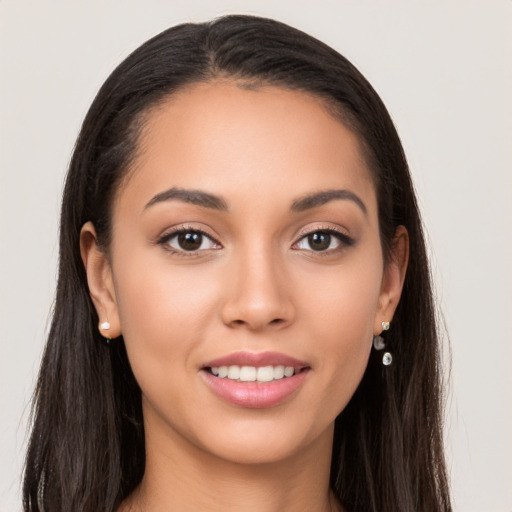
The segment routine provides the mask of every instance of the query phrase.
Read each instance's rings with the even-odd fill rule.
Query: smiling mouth
[[[246,351],[234,353],[206,362],[201,370],[204,381],[213,393],[225,401],[238,407],[251,408],[264,408],[273,407],[286,402],[302,388],[312,367],[308,363],[278,352],[251,353]]]
[[[249,366],[229,365],[231,366],[207,367],[204,369],[213,375],[221,379],[226,379],[239,382],[257,382],[266,383],[274,381],[278,381],[292,377],[303,371],[309,369],[309,367],[297,367],[280,365],[256,366]]]

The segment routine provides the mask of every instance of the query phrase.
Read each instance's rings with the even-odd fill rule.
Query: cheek
[[[133,252],[116,266],[114,278],[118,308],[123,336],[134,373],[137,377],[138,369],[151,372],[160,369],[165,374],[170,365],[179,368],[189,368],[191,364],[190,355],[203,336],[216,312],[215,299],[217,289],[206,270],[189,266],[170,266],[163,257],[157,261],[153,261],[142,253]]]
[[[382,259],[379,250],[365,252],[361,251],[347,259],[346,263],[330,268],[316,269],[309,275],[299,280],[300,289],[296,295],[301,298],[301,313],[309,318],[311,325],[325,331],[327,339],[339,338],[340,342],[339,346],[346,344],[358,344],[362,341],[368,341],[372,339],[374,320],[379,302],[383,271]]]
[[[122,321],[123,333],[130,331],[137,331],[143,326],[145,330],[165,328],[169,334],[173,332],[173,328],[206,311],[216,290],[208,266],[194,265],[178,265],[169,262],[166,257],[154,250],[140,250],[131,252],[115,265],[114,279],[117,303]]]
[[[324,272],[317,272],[314,279],[315,286],[303,286],[301,314],[300,322],[303,330],[308,332],[307,338],[315,341],[316,348],[315,361],[319,375],[328,391],[326,405],[339,413],[349,400],[360,382],[366,368],[372,344],[374,322],[378,307],[382,275],[382,260],[375,256],[367,259],[363,258],[350,264]]]

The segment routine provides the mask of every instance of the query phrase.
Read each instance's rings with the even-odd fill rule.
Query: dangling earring
[[[375,335],[373,338],[373,346],[375,350],[380,351],[384,349],[386,345],[384,338],[380,335]],[[385,366],[389,366],[392,362],[393,358],[390,352],[386,351],[383,355],[382,360],[382,364]],[[382,330],[385,331],[389,330],[390,326],[390,322],[381,322]]]
[[[99,325],[99,331],[102,336],[106,339],[107,344],[110,343],[111,337],[107,335],[105,335],[103,331],[108,331],[110,328],[110,324],[107,317],[107,319],[105,322],[101,322]]]

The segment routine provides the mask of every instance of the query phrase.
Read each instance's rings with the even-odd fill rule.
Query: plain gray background
[[[437,288],[451,340],[453,361],[446,424],[447,450],[456,511],[473,512],[510,512],[512,508],[512,269],[512,98],[512,1],[502,0],[460,1],[301,1],[213,0],[178,2],[149,0],[84,1],[0,0],[0,447],[0,512],[19,510],[19,479],[23,458],[28,405],[43,346],[55,286],[58,218],[62,181],[80,123],[99,86],[116,64],[147,38],[172,25],[185,21],[201,21],[233,11],[274,17],[316,35],[353,61],[379,92],[395,120],[412,169],[430,241]]]

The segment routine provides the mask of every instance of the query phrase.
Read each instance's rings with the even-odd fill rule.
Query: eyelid
[[[333,226],[316,226],[314,227],[308,228],[301,230],[297,236],[296,240],[293,244],[292,247],[296,245],[306,237],[315,233],[321,232],[330,234],[336,237],[339,241],[342,246],[343,247],[324,251],[315,251],[318,255],[332,253],[332,252],[341,250],[346,247],[349,247],[355,244],[355,239],[353,238],[341,229]]]
[[[193,256],[209,249],[204,249],[193,251],[178,250],[168,245],[169,241],[176,236],[183,233],[187,233],[191,232],[198,233],[212,241],[219,249],[223,245],[212,235],[204,229],[186,224],[182,224],[168,229],[161,235],[159,235],[155,243],[158,245],[165,246],[164,249],[172,253],[187,256]]]
[[[339,235],[342,239],[353,240],[353,239],[346,231],[334,226],[330,225],[317,225],[319,226],[310,227],[301,229],[297,235],[296,242],[307,236],[317,232],[327,232],[332,234]]]

